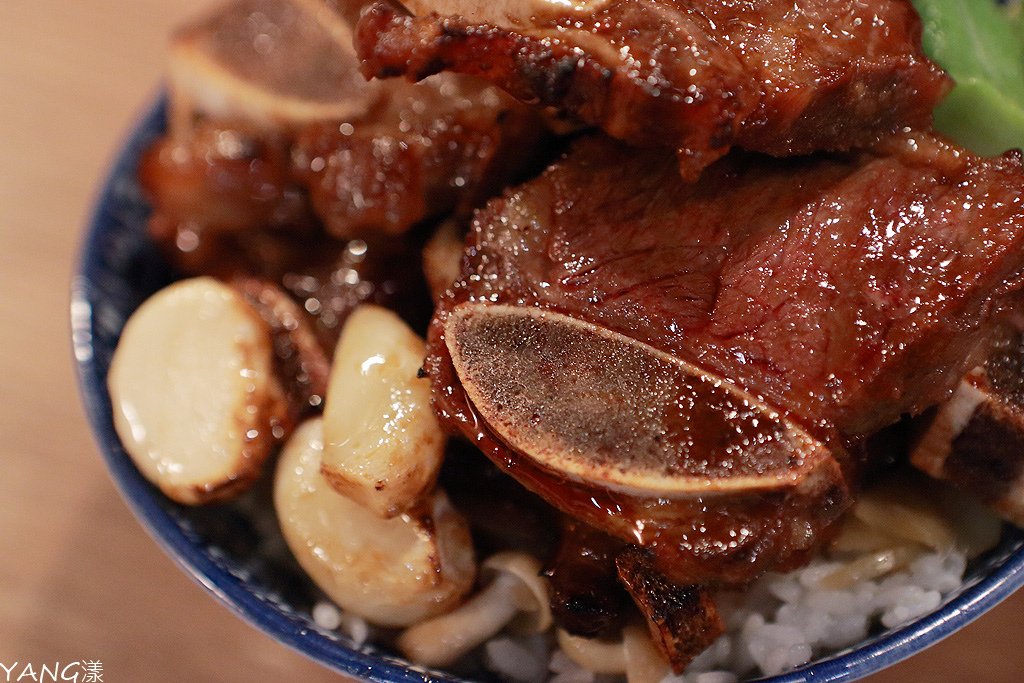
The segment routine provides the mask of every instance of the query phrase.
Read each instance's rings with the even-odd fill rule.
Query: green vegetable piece
[[[924,24],[924,46],[926,53],[950,73],[958,84],[935,112],[935,127],[961,144],[982,154],[999,154],[1007,149],[1024,147],[1024,30],[1019,19],[1011,19],[1004,8],[991,1],[979,0],[914,0]]]
[[[1024,108],[997,89],[992,83],[976,77],[959,79],[956,87],[941,105],[935,110],[934,121],[936,129],[952,138],[958,143],[980,154],[997,155],[1009,149],[1024,147]]]

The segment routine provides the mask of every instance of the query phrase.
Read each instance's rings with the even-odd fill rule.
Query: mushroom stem
[[[658,683],[671,673],[670,666],[652,640],[647,628],[641,623],[631,623],[624,627],[620,640],[606,641],[575,636],[562,629],[557,630],[557,640],[562,652],[578,665],[595,674],[625,674],[627,683]]]
[[[407,629],[397,640],[398,649],[412,661],[432,667],[443,667],[451,665],[477,646],[494,636],[515,617],[524,598],[520,593],[525,590],[522,582],[516,576],[506,573],[499,573],[484,589],[457,609],[447,614],[424,621]]]
[[[557,642],[563,653],[580,666],[596,674],[621,674],[626,672],[627,668],[625,651],[622,640],[608,642],[596,639],[589,639],[571,635],[562,629],[557,630]]]

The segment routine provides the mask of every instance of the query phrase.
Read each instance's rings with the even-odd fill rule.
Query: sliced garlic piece
[[[375,624],[388,627],[405,626],[451,610],[472,586],[475,576],[474,556],[467,524],[452,507],[443,492],[437,491],[426,501],[422,513],[402,515],[386,521],[332,489],[321,474],[320,465],[324,451],[322,418],[317,418],[300,425],[286,445],[278,465],[274,485],[275,507],[285,540],[307,574],[338,606]]]
[[[176,501],[192,504],[227,498],[245,489],[256,479],[288,417],[284,397],[273,372],[271,336],[265,324],[232,288],[212,278],[203,277],[178,282],[156,293],[135,312],[125,326],[113,358],[107,379],[112,401],[115,428],[123,444],[143,475]]]
[[[936,498],[923,490],[915,489],[910,482],[904,479],[905,486],[897,486],[894,481],[865,492],[852,509],[852,514],[867,525],[886,535],[921,545],[939,552],[946,552],[954,546],[957,537],[950,521]]]
[[[838,532],[829,544],[830,551],[837,553],[862,554],[881,550],[899,545],[906,540],[892,535],[865,522],[853,515],[847,515],[838,526]]]
[[[324,413],[324,438],[323,474],[336,490],[383,517],[392,517],[414,507],[433,486],[442,460],[446,440],[431,407],[429,381],[417,376],[425,354],[424,343],[397,315],[383,308],[366,305],[355,310],[345,323],[335,354],[330,376]]]
[[[905,567],[922,553],[920,547],[912,546],[899,546],[868,553],[860,556],[836,570],[821,578],[817,585],[821,588],[828,590],[845,590],[865,581],[872,580],[889,574]]]

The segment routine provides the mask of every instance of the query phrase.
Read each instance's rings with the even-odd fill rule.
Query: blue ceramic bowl
[[[82,249],[79,267],[73,283],[71,317],[74,348],[84,404],[105,461],[124,498],[147,530],[184,570],[234,612],[274,638],[330,668],[361,679],[404,683],[460,680],[442,673],[427,672],[368,646],[356,646],[344,636],[318,628],[310,618],[311,594],[294,588],[308,583],[296,578],[296,568],[259,554],[261,530],[238,506],[184,507],[169,501],[141,476],[120,444],[112,423],[111,404],[105,381],[111,358],[126,318],[146,298],[175,277],[146,236],[145,225],[149,210],[135,177],[136,164],[148,143],[163,132],[165,103],[161,100],[145,115],[126,142],[101,190]],[[1024,584],[1024,533],[1008,529],[998,547],[973,567],[962,587],[934,612],[900,628],[878,634],[860,645],[770,680],[774,683],[805,681],[853,681],[917,653],[968,624]]]

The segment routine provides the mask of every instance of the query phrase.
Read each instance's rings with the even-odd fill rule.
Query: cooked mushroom
[[[628,683],[659,683],[671,674],[670,667],[652,640],[649,631],[643,624],[631,623],[626,626],[623,631],[623,649],[625,661],[626,675]]]
[[[366,305],[354,311],[345,324],[334,356],[324,412],[324,448],[322,472],[332,487],[382,517],[392,517],[413,508],[433,488],[443,457],[445,439],[430,405],[429,380],[417,377],[424,355],[424,343],[396,314],[383,308]]]
[[[144,476],[179,503],[196,504],[228,498],[249,487],[260,474],[262,465],[288,424],[287,405],[281,388],[274,376],[271,335],[265,323],[234,289],[212,278],[201,277],[178,282],[154,294],[129,318],[111,363],[108,380],[116,429],[123,445]]]
[[[298,428],[284,449],[278,465],[274,487],[274,502],[283,535],[297,560],[314,582],[340,607],[380,626],[402,627],[451,610],[471,587],[475,576],[473,551],[466,522],[451,506],[443,492],[437,491],[425,501],[422,510],[385,520],[330,488],[319,469],[323,451],[322,418],[315,418]]]
[[[611,640],[575,636],[562,629],[558,629],[556,634],[558,644],[563,653],[575,662],[589,671],[599,674],[620,674],[626,672],[626,664],[624,647],[621,639]]]
[[[535,633],[545,631],[551,624],[546,581],[540,576],[541,568],[537,559],[523,553],[505,552],[490,557],[483,565],[483,570],[491,576],[483,589],[457,609],[447,614],[412,626],[399,637],[397,644],[401,652],[412,661],[429,666],[444,667],[456,662],[467,653],[510,625],[517,630]]]
[[[594,674],[625,674],[628,683],[659,683],[671,673],[669,666],[651,638],[647,628],[639,623],[630,623],[623,628],[619,639],[611,640],[575,636],[562,629],[557,630],[557,642],[562,652],[578,665]]]

